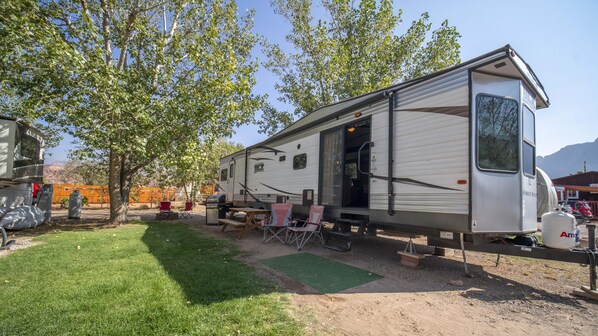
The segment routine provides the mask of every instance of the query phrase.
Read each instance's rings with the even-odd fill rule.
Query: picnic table
[[[249,229],[254,228],[260,228],[260,220],[255,216],[261,215],[265,215],[270,214],[270,210],[262,209],[250,208],[243,207],[239,208],[229,208],[230,213],[229,218],[223,219],[218,219],[219,223],[223,225],[221,232],[224,232],[228,226],[234,227],[241,230],[236,238],[240,239]],[[243,213],[245,214],[240,221],[234,219],[234,215],[237,213]]]

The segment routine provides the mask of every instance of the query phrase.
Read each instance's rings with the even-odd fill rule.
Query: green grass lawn
[[[289,335],[302,333],[301,325],[287,314],[285,296],[259,277],[251,268],[233,259],[238,252],[230,242],[202,236],[181,225],[168,223],[128,224],[121,228],[90,231],[76,231],[48,234],[37,238],[41,245],[18,251],[0,259],[0,335],[190,335]]]

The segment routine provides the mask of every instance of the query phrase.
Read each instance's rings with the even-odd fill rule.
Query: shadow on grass
[[[11,238],[16,237],[16,238],[23,237],[35,237],[51,233],[75,231],[93,231],[99,229],[109,228],[112,227],[108,219],[91,218],[73,219],[69,219],[65,216],[58,217],[53,217],[49,223],[44,223],[34,228],[19,230],[6,230]]]
[[[142,240],[152,254],[159,262],[170,278],[180,286],[190,304],[200,304],[205,305],[242,297],[249,297],[274,292],[274,286],[267,283],[255,273],[255,271],[246,265],[234,259],[238,253],[236,248],[230,242],[203,236],[190,230],[185,224],[148,222],[148,227],[143,236]]]

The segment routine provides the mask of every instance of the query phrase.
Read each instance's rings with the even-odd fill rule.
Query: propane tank
[[[553,211],[543,214],[541,218],[542,226],[542,242],[546,247],[561,249],[569,249],[579,245],[581,240],[580,233],[580,229],[577,227],[575,217],[571,214],[567,213],[565,208],[558,208]]]
[[[74,192],[70,194],[69,200],[68,217],[70,219],[79,219],[80,217],[82,205],[82,196],[79,191],[80,190],[75,190]]]

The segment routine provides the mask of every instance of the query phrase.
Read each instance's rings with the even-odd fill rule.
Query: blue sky
[[[584,0],[559,1],[553,0],[505,0],[496,2],[467,0],[395,0],[395,10],[403,9],[403,23],[396,33],[401,34],[424,12],[428,12],[434,29],[446,18],[461,34],[461,60],[465,61],[508,44],[532,67],[550,97],[551,105],[548,109],[539,110],[536,117],[537,139],[537,154],[543,156],[553,153],[570,144],[594,141],[598,136],[598,109],[594,100],[598,93],[598,6],[598,0]],[[273,42],[286,46],[284,38],[290,27],[270,9],[269,0],[237,0],[241,12],[250,7],[256,10],[254,31]],[[273,86],[277,79],[264,69],[260,69],[255,93],[268,94],[274,104],[278,95]],[[257,127],[248,125],[239,128],[231,140],[248,146],[265,139],[264,135],[257,133]],[[48,161],[66,160],[66,151],[72,146],[69,139],[65,139],[59,147],[49,151],[54,154]],[[315,11],[320,14],[323,9],[315,7]]]

